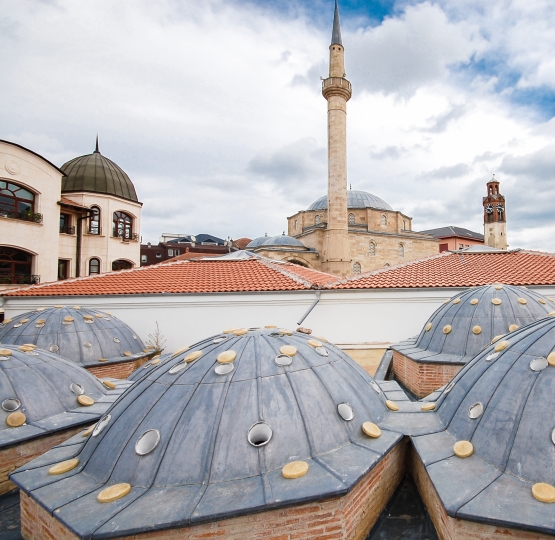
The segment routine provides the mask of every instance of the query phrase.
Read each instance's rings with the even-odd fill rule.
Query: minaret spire
[[[322,93],[328,104],[328,208],[327,225],[324,234],[323,256],[322,265],[324,271],[343,277],[352,274],[347,215],[347,172],[346,149],[346,105],[352,94],[351,83],[345,78],[344,51],[341,38],[338,7],[336,0],[331,44],[329,48],[330,53],[329,76],[322,83]]]
[[[100,153],[99,150],[99,146],[98,133],[96,136],[96,145],[94,153]]]
[[[335,0],[335,7],[333,25],[331,45],[336,44],[342,45],[341,33],[339,16],[338,5],[337,0]]]

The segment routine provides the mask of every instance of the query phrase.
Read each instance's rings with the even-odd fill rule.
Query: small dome
[[[347,205],[349,209],[354,208],[372,208],[393,211],[393,209],[389,204],[379,197],[368,192],[353,190],[347,190],[348,198]],[[327,195],[324,195],[310,205],[307,210],[309,211],[316,210],[324,210],[328,208]]]
[[[100,154],[97,147],[94,153],[74,158],[60,167],[66,176],[62,178],[62,193],[73,192],[92,192],[112,195],[138,203],[138,198],[133,184],[128,175],[114,162]]]
[[[210,337],[171,357],[137,381],[97,424],[97,431],[73,452],[80,462],[78,472],[49,479],[48,491],[41,494],[41,504],[80,537],[102,538],[131,535],[154,530],[153,524],[166,529],[343,495],[368,472],[401,440],[402,435],[377,426],[388,414],[385,397],[368,374],[337,347],[301,333],[268,329],[243,329]],[[123,504],[97,505],[98,490],[119,483],[130,484],[131,492],[122,499]],[[36,487],[37,477],[19,470],[11,478],[27,492]],[[41,462],[57,460],[56,454],[46,453]],[[303,462],[301,472],[290,464]],[[62,489],[69,480],[72,489]],[[295,481],[295,473],[305,475]]]
[[[286,235],[280,235],[268,238],[266,240],[262,245],[264,246],[285,247],[298,247],[306,249],[306,247],[301,241],[296,238]]]
[[[107,394],[114,394],[89,372],[54,354],[37,349],[7,345],[3,343],[0,348],[0,447],[33,438],[81,424],[94,422],[106,411],[114,400]],[[92,405],[81,405],[78,400],[79,396],[86,396],[94,401]],[[10,427],[11,419],[19,417],[24,423],[18,427]],[[14,412],[19,414],[10,417]]]
[[[0,343],[7,343],[19,345],[28,343],[57,354],[83,367],[87,367],[132,360],[143,357],[153,351],[146,352],[140,338],[124,323],[110,314],[88,308],[60,306],[62,307],[44,308],[19,315],[0,324]]]
[[[412,339],[395,345],[394,349],[415,361],[463,364],[469,361],[494,339],[546,316],[553,310],[553,302],[539,294],[522,287],[498,284],[488,285],[470,289],[452,298],[435,312],[427,322],[416,340]]]
[[[270,238],[266,235],[264,236],[258,237],[251,241],[246,247],[246,249],[258,247],[264,244],[264,242],[268,240]]]
[[[555,317],[546,317],[514,332],[486,348],[464,367],[451,383],[446,386],[436,404],[437,415],[443,424],[442,430],[438,433],[413,438],[418,453],[449,515],[453,517],[536,531],[551,535],[555,526],[553,506],[535,499],[532,489],[538,483],[555,486],[555,426],[553,415],[555,402]],[[459,442],[473,452],[469,457],[458,457],[458,449],[454,445]]]

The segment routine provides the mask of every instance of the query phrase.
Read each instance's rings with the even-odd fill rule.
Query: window
[[[298,220],[295,220],[294,223],[294,229],[297,230],[298,228]]]
[[[173,257],[174,255],[174,250],[172,249],[168,249],[168,255],[169,257]]]
[[[132,217],[124,212],[118,211],[113,213],[113,237],[117,237],[125,239],[130,239],[132,235]]]
[[[0,246],[0,284],[31,284],[39,282],[39,276],[31,276],[32,255],[23,251],[13,248]]]
[[[315,218],[315,224],[317,225],[321,223],[321,217],[320,215],[316,215]]]
[[[143,254],[142,256],[141,254],[141,264],[147,263],[147,255]]]
[[[353,213],[349,213],[348,216],[348,224],[350,225],[354,225],[355,223],[355,215]]]
[[[16,184],[0,180],[0,216],[35,221],[30,215],[34,213],[34,209],[35,195],[26,189]]]
[[[116,271],[123,270],[131,269],[134,265],[128,261],[124,260],[114,260],[112,264],[112,271]]]
[[[463,244],[459,244],[459,249],[463,249],[464,245],[463,247]]]
[[[439,246],[439,252],[441,253],[448,250],[448,243],[440,243]]]
[[[156,254],[156,258],[162,258],[162,254],[161,252],[157,252]]]
[[[69,276],[69,261],[67,260],[59,259],[58,262],[58,280],[64,280],[68,278]]]
[[[404,244],[400,243],[398,246],[398,256],[400,257],[404,257],[405,255],[405,249]]]
[[[95,257],[96,258],[91,258],[89,261],[89,275],[93,275],[100,274],[100,261],[99,259]]]
[[[92,213],[89,218],[89,227],[88,232],[89,234],[100,235],[101,233],[101,227],[100,223],[101,211],[98,206],[91,206]]]
[[[359,275],[361,272],[361,267],[360,263],[356,262],[353,265],[353,275]]]
[[[406,222],[407,221],[403,220],[403,230],[406,230]]]
[[[370,241],[369,246],[369,255],[371,256],[375,256],[376,254],[376,244],[374,241]]]
[[[387,217],[386,215],[382,215],[381,218],[381,226],[387,226]]]
[[[69,234],[73,234],[75,233],[75,229],[71,225],[71,215],[69,214],[61,213],[60,216],[60,226],[59,231],[60,233]]]

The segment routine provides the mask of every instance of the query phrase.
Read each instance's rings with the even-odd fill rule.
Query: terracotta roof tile
[[[73,296],[178,293],[195,293],[304,290],[321,287],[338,279],[334,276],[289,263],[276,262],[265,259],[250,259],[246,260],[230,260],[182,261],[166,263],[83,278],[74,279],[21,288],[4,293],[6,297],[23,296]]]
[[[499,282],[511,285],[555,285],[555,254],[520,250],[501,253],[463,253],[445,252],[438,255],[366,274],[353,279],[344,280],[330,287],[336,289],[409,288],[444,287],[465,287],[476,286]]]

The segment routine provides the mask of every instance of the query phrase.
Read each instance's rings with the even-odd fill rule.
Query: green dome
[[[112,195],[138,203],[138,198],[133,184],[128,175],[114,162],[101,155],[97,146],[96,150],[91,154],[77,157],[62,165],[61,169],[66,175],[62,180],[62,192],[92,192]]]

